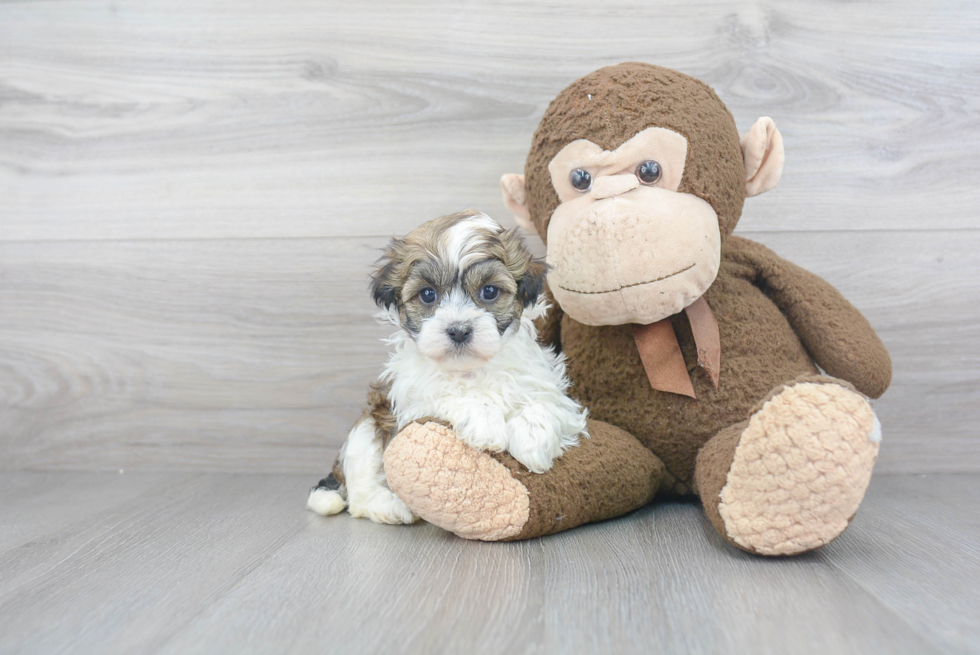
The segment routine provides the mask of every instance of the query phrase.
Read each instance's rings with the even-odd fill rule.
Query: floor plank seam
[[[953,646],[944,642],[938,642],[936,636],[925,632],[905,618],[899,611],[884,599],[879,597],[875,592],[870,589],[845,570],[834,563],[832,557],[826,557],[827,562],[837,573],[842,575],[866,594],[877,602],[877,604],[894,617],[896,621],[903,624],[925,641],[951,650],[955,650]]]
[[[154,650],[161,650],[169,643],[180,637],[182,633],[192,624],[207,617],[213,609],[218,606],[219,602],[228,597],[251,576],[274,557],[278,552],[292,541],[292,539],[307,529],[307,524],[299,524],[291,531],[282,534],[274,543],[279,544],[274,548],[266,549],[264,557],[256,561],[240,576],[235,579],[234,583],[223,587],[219,593],[210,595],[208,599],[208,609],[200,614],[189,617],[177,627],[162,641],[153,645]]]

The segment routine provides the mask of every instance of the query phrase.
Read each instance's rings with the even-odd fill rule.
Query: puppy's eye
[[[499,288],[493,285],[485,285],[481,290],[480,296],[481,300],[488,302],[496,299],[499,295]]]
[[[592,187],[592,177],[590,173],[583,169],[579,168],[572,171],[569,178],[572,187],[581,192],[586,192]]]
[[[650,159],[639,164],[636,169],[635,173],[640,182],[645,185],[653,185],[662,177],[662,170],[658,162]]]
[[[430,287],[426,287],[421,290],[418,295],[419,299],[422,303],[426,305],[430,305],[434,303],[437,299],[437,295],[436,290]]]

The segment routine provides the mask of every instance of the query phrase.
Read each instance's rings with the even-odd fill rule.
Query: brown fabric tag
[[[669,318],[647,325],[633,324],[633,332],[642,362],[651,386],[655,389],[697,398],[675,333]]]
[[[705,299],[701,297],[685,309],[690,323],[697,348],[699,366],[706,370],[715,388],[719,386],[721,352],[719,328],[716,320]]]

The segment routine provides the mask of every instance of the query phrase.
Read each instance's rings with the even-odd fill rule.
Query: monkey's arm
[[[765,246],[739,237],[730,237],[727,242],[728,256],[735,260],[750,264],[756,272],[755,284],[779,307],[817,364],[829,374],[851,382],[859,391],[873,398],[880,397],[890,384],[892,372],[891,360],[885,347],[865,317],[831,285],[816,275],[779,257]]]
[[[543,346],[552,346],[557,354],[561,352],[560,325],[563,312],[554,300],[547,283],[545,283],[542,293],[546,299],[550,307],[546,316],[539,318],[534,321],[538,334],[538,342]]]

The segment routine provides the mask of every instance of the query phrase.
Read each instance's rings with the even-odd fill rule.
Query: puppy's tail
[[[307,507],[313,511],[323,516],[328,516],[338,514],[346,508],[346,490],[332,472],[327,477],[323,478],[310,492],[307,502]]]

